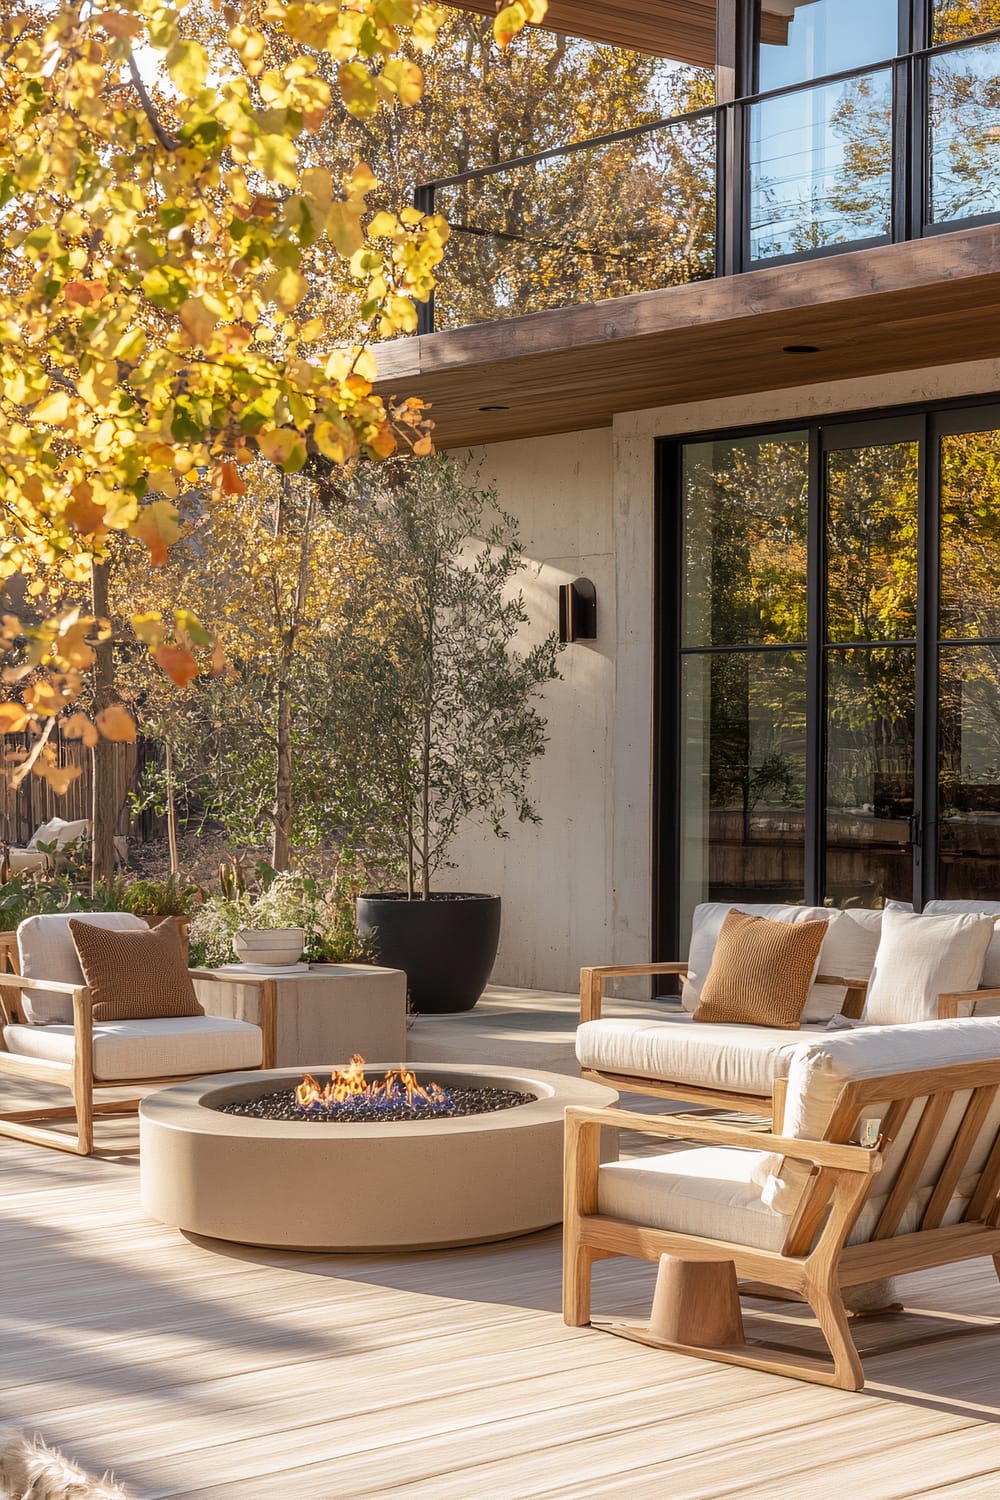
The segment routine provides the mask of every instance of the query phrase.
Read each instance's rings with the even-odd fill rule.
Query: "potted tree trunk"
[[[545,723],[536,704],[542,686],[557,677],[558,638],[553,634],[522,651],[514,643],[529,619],[517,580],[525,565],[514,520],[499,509],[494,488],[478,489],[468,482],[468,469],[443,455],[382,465],[360,479],[362,516],[385,591],[380,600],[367,588],[337,646],[338,696],[357,728],[353,777],[364,811],[361,826],[379,831],[375,850],[368,835],[366,853],[400,883],[358,897],[358,930],[382,963],[406,970],[413,1009],[424,1013],[470,1010],[483,991],[495,959],[500,931],[500,896],[451,890],[443,877],[454,836],[465,820],[484,822],[503,838],[508,818],[539,821],[527,787],[532,761],[545,749]],[[372,611],[380,611],[380,628],[371,630]]]

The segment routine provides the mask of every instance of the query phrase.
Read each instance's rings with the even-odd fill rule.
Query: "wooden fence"
[[[44,779],[31,775],[15,790],[6,776],[0,776],[0,839],[16,846],[24,846],[39,825],[54,817],[70,820],[90,819],[92,795],[92,754],[79,740],[66,740],[56,731],[50,741],[56,751],[58,764],[78,766],[81,772],[63,795],[56,794]],[[140,738],[135,744],[115,742],[115,803],[117,810],[116,833],[142,842],[165,835],[165,820],[148,810],[136,815],[132,810],[128,800],[147,764],[161,765],[157,744]],[[29,736],[6,735],[3,748],[8,752],[30,748]]]

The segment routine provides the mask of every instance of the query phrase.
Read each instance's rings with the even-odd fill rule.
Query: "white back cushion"
[[[923,913],[930,915],[945,915],[959,913],[975,913],[1000,917],[1000,901],[992,901],[981,899],[967,900],[935,900],[927,903]],[[980,984],[987,988],[1000,988],[1000,929],[997,929],[987,951]]]
[[[946,916],[922,915],[890,909],[884,913],[880,943],[865,1008],[865,1022],[877,1026],[933,1020],[937,1013],[937,1001],[939,994],[975,990],[980,984],[987,950],[994,936],[994,918],[970,914]]]
[[[85,836],[89,830],[89,819],[67,820],[56,817],[38,827],[28,843],[27,848],[36,848],[39,843],[54,844],[59,848]]]
[[[113,930],[144,930],[148,925],[141,917],[121,912],[76,912],[51,914],[30,917],[18,925],[17,935],[21,974],[26,977],[83,986],[84,978],[69,926],[70,918]],[[69,997],[37,991],[24,991],[22,997],[24,1015],[29,1024],[71,1023],[73,1018],[72,1002]]]
[[[741,904],[735,909],[774,920],[793,923],[810,920],[826,920],[828,927],[819,956],[818,973],[866,981],[871,973],[878,946],[882,912],[772,904]],[[695,908],[688,959],[688,974],[682,990],[682,1005],[691,1013],[697,1008],[725,915],[734,908],[732,903],[702,903]],[[805,1021],[824,1021],[838,1013],[846,991],[835,986],[813,984],[802,1016]]]
[[[795,1139],[822,1140],[825,1135],[842,1088],[851,1081],[980,1060],[1000,1060],[1000,1019],[969,1019],[862,1028],[829,1034],[798,1049],[790,1064],[782,1133]],[[793,1213],[809,1174],[809,1167],[772,1154],[754,1174],[762,1189],[762,1200],[778,1212]],[[966,1092],[955,1099],[915,1190],[929,1184],[939,1171],[970,1096]],[[879,1197],[891,1190],[893,1176],[919,1119],[919,1105],[913,1106],[906,1128],[889,1154],[875,1190]],[[967,1171],[977,1171],[1000,1126],[1000,1099],[983,1127]],[[865,1106],[864,1116],[881,1117],[885,1106]]]

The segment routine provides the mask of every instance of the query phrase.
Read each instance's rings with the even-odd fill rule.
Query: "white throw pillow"
[[[981,899],[967,900],[935,900],[927,903],[923,913],[930,915],[944,915],[958,913],[971,913],[1000,917],[1000,902]],[[1000,929],[997,929],[988,949],[980,983],[983,988],[1000,988]]]
[[[994,918],[968,914],[948,916],[922,915],[889,909],[883,915],[881,937],[865,1010],[865,1022],[870,1025],[891,1025],[936,1020],[938,995],[977,989],[981,978],[987,951],[994,935]],[[971,1003],[964,1008],[963,1014],[971,1013]]]
[[[845,910],[788,905],[731,903],[700,903],[693,915],[687,974],[682,991],[682,1003],[685,1010],[692,1012],[697,1009],[723,921],[727,913],[734,908],[752,915],[793,923],[812,920],[828,921],[828,929],[821,948],[816,973],[866,981],[870,976],[878,946],[882,915],[880,911]],[[827,1021],[839,1011],[845,996],[843,988],[822,984],[812,984],[802,1017],[803,1021]]]

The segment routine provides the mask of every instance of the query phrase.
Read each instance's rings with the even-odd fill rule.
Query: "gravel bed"
[[[493,1087],[464,1088],[456,1087],[448,1090],[448,1103],[440,1105],[408,1105],[405,1100],[376,1103],[358,1096],[330,1107],[304,1110],[298,1106],[293,1089],[285,1089],[264,1094],[252,1099],[232,1102],[220,1106],[220,1112],[276,1121],[335,1123],[376,1123],[386,1121],[410,1121],[475,1115],[506,1110],[535,1101],[536,1095]]]

